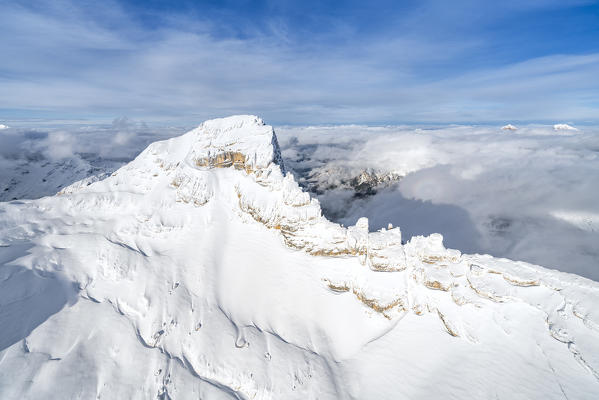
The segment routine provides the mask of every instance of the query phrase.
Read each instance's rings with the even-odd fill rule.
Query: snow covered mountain
[[[273,129],[255,116],[241,116],[209,121],[182,136],[152,144],[135,159],[102,181],[72,184],[53,197],[0,204],[0,386],[0,399],[44,398],[277,399],[371,399],[502,398],[587,399],[599,397],[599,283],[521,262],[481,255],[467,255],[444,247],[440,235],[414,237],[404,245],[399,227],[370,232],[366,218],[347,228],[323,218],[318,201],[303,192],[284,166]]]

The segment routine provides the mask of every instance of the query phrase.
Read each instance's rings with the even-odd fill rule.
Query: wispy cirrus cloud
[[[104,3],[102,8],[66,1],[36,5],[0,4],[0,36],[0,53],[4,57],[0,69],[0,118],[9,119],[51,114],[66,117],[112,118],[119,115],[128,115],[149,120],[170,120],[199,121],[210,117],[238,113],[255,113],[274,123],[375,122],[431,122],[525,120],[559,120],[596,121],[599,109],[599,82],[592,78],[599,69],[599,49],[589,48],[581,54],[550,54],[522,60],[515,58],[480,63],[480,59],[496,39],[467,32],[442,36],[443,28],[426,34],[435,22],[449,28],[458,22],[441,19],[438,13],[446,7],[437,2],[423,2],[421,6],[397,10],[397,26],[381,29],[355,22],[355,15],[310,20],[315,28],[324,22],[331,25],[311,35],[298,23],[283,17],[290,10],[282,10],[267,19],[252,15],[262,26],[244,24],[230,12],[214,18],[181,9],[156,10],[142,18],[131,7],[119,2]],[[487,21],[491,11],[504,18],[531,10],[509,3],[500,9],[484,11],[466,0],[451,11],[458,18],[473,18],[482,12]],[[553,2],[535,2],[535,10],[559,7]]]

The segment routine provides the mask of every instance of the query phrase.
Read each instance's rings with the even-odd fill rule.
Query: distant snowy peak
[[[9,126],[2,124],[0,124],[0,130],[7,129],[9,128]]]
[[[553,127],[554,131],[578,131],[578,129],[574,127],[567,124],[555,124]]]
[[[508,124],[504,126],[500,129],[504,130],[513,131],[517,130],[517,127],[511,124]]]

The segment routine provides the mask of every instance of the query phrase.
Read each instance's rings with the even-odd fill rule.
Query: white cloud
[[[357,200],[348,190],[330,190],[319,196],[322,203],[341,223],[352,224],[361,216],[369,217],[373,228],[386,227],[389,222],[401,227],[405,236],[438,232],[444,234],[447,245],[469,252],[481,252],[530,262],[599,279],[599,232],[596,228],[599,209],[599,128],[583,127],[574,135],[564,135],[554,131],[552,126],[520,126],[517,131],[502,131],[499,127],[458,127],[419,129],[405,127],[386,127],[378,128],[355,126],[319,128],[282,128],[277,131],[290,167],[327,171],[324,175],[332,184],[356,175],[362,170],[369,168],[383,172],[398,172],[406,176],[394,187],[380,190],[375,196]]]
[[[209,117],[240,113],[257,113],[268,120],[302,124],[339,122],[392,121],[540,120],[550,117],[565,120],[597,120],[599,86],[595,77],[599,64],[599,54],[547,56],[517,63],[488,66],[484,69],[456,71],[438,76],[423,76],[419,71],[423,68],[452,62],[485,45],[480,39],[444,41],[406,33],[386,40],[355,39],[346,43],[339,41],[334,44],[317,41],[300,46],[285,40],[284,28],[273,35],[256,34],[242,39],[219,38],[212,35],[210,22],[178,15],[177,22],[149,31],[115,4],[110,5],[109,25],[99,23],[100,18],[75,4],[63,2],[41,12],[6,4],[0,6],[0,35],[13,39],[0,42],[0,52],[3,58],[0,81],[0,108],[73,114],[117,115],[124,112],[150,120],[182,120],[195,123]]]
[[[151,142],[184,133],[188,128],[160,126],[150,128],[146,124],[123,117],[115,119],[112,124],[98,125],[82,125],[66,124],[48,129],[37,128],[33,129],[15,128],[4,130],[0,136],[0,201],[24,198],[36,198],[54,194],[63,187],[83,178],[109,173],[132,159]]]
[[[52,160],[56,160],[74,156],[76,139],[73,135],[65,131],[58,131],[54,132],[50,132],[47,138],[42,142],[43,150],[46,156]]]

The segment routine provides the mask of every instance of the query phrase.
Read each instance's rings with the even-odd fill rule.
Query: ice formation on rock
[[[445,249],[441,235],[414,237],[404,245],[399,227],[370,232],[366,218],[347,228],[324,219],[318,201],[309,197],[285,171],[273,129],[252,115],[208,121],[183,136],[152,144],[133,161],[100,182],[72,185],[53,197],[0,204],[0,327],[0,398],[171,398],[304,399],[493,398],[597,398],[599,392],[599,284],[587,279],[520,262]]]

